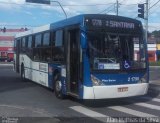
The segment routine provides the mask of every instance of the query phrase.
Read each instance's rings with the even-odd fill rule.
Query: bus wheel
[[[54,86],[55,96],[60,99],[64,99],[64,94],[62,92],[62,84],[60,80],[60,76],[61,75],[57,74],[54,79],[55,81],[54,82]]]
[[[21,79],[22,81],[26,81],[25,74],[24,66],[22,64],[21,71]]]

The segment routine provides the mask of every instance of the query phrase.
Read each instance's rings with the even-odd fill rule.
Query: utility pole
[[[118,11],[119,7],[119,3],[118,0],[116,2],[116,13],[118,17],[118,13],[119,9]]]
[[[148,44],[148,14],[149,8],[148,10],[149,6],[149,0],[146,0],[146,12],[145,17],[146,15],[145,20],[146,31],[145,34],[146,41]]]
[[[65,16],[67,20],[67,15],[65,11],[60,2],[56,1],[49,0],[51,1],[49,2],[54,2],[58,3],[62,10],[65,15]]]

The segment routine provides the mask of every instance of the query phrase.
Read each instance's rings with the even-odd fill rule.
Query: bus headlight
[[[91,80],[93,84],[93,86],[99,86],[104,85],[101,80],[100,80],[94,76],[92,74],[91,76]]]
[[[140,79],[139,83],[147,83],[147,73]]]

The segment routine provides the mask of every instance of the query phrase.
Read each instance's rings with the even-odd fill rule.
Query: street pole
[[[65,16],[67,20],[67,15],[64,9],[60,3],[61,2],[55,1],[50,0],[52,1],[50,2],[54,2],[58,3],[62,10],[65,15]]]
[[[27,2],[32,3],[43,4],[47,4],[51,5],[51,2],[54,2],[58,3],[58,4],[61,8],[63,12],[65,15],[65,16],[67,20],[67,15],[64,9],[60,3],[60,2],[52,0],[24,0]]]
[[[117,0],[116,5],[116,13],[118,17],[118,13],[119,9],[118,11],[119,5],[119,4],[118,0]]]
[[[149,6],[148,2],[149,3],[148,1],[150,0],[146,0],[146,15],[145,13],[146,17],[145,18],[146,22],[145,20],[146,24],[145,22],[146,29],[145,36],[147,44],[148,42],[148,14],[149,8],[148,10]]]

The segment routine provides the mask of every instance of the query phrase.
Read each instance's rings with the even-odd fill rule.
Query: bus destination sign
[[[106,26],[104,27],[114,28],[129,29],[135,29],[135,24],[130,22],[117,21],[113,20],[107,20],[103,21],[105,20],[95,19],[91,19],[93,20],[89,20],[91,21],[87,23],[91,26],[97,27],[101,27],[104,26],[102,27]]]

